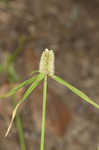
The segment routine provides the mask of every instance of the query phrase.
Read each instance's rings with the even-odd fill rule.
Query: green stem
[[[41,132],[41,141],[40,150],[44,150],[44,141],[45,129],[45,125],[46,111],[46,101],[47,87],[47,75],[45,75],[44,80],[43,94],[43,97],[42,108],[43,106],[42,111],[42,119]]]
[[[23,132],[21,119],[18,113],[16,115],[16,125],[18,133],[20,143],[21,149],[22,150],[26,150],[26,146],[25,145]]]
[[[23,131],[21,118],[19,114],[20,113],[16,113],[16,117],[15,122],[16,120],[16,125],[18,133],[19,140],[21,148],[21,150],[26,150],[26,147],[24,139]],[[16,98],[17,97],[13,96],[13,103],[15,109],[16,103]]]

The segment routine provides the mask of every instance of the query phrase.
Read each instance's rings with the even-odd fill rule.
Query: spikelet
[[[54,75],[54,54],[53,50],[51,50],[45,49],[42,54],[40,62],[39,71],[42,73],[50,75]]]

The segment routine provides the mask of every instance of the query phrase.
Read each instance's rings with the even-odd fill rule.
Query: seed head
[[[53,50],[51,50],[45,49],[42,54],[41,57],[39,69],[40,72],[46,74],[53,75],[54,73],[54,54]]]

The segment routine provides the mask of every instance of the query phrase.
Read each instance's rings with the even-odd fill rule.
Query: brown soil
[[[0,62],[3,62],[4,57],[6,54],[6,52],[13,52],[18,46],[18,41],[23,35],[25,38],[25,42],[23,46],[21,54],[17,58],[15,67],[21,78],[20,82],[27,78],[29,76],[28,73],[33,69],[38,67],[40,57],[41,53],[44,48],[54,49],[56,58],[55,64],[56,68],[56,74],[60,76],[75,86],[83,91],[94,100],[99,104],[99,35],[99,4],[98,0],[87,0],[80,1],[82,0],[61,0],[63,1],[55,0],[8,0],[8,3],[2,1],[0,3]],[[48,126],[46,130],[45,150],[88,150],[96,150],[99,143],[99,111],[88,104],[72,93],[67,89],[53,81],[49,79],[49,93],[51,101],[55,99],[55,102],[49,102],[47,115],[48,121]],[[26,142],[27,150],[40,150],[40,118],[40,113],[39,109],[41,109],[39,101],[33,101],[33,98],[30,97],[22,107],[20,113],[22,117],[25,141]],[[8,137],[4,139],[4,134],[7,128],[10,117],[12,110],[10,99],[6,104],[0,103],[0,150],[21,150],[15,125],[13,125],[12,129]],[[6,82],[7,76],[0,73],[0,83],[1,88]],[[64,136],[59,136],[58,131],[59,133],[63,132]],[[63,129],[65,123],[66,129],[66,133]],[[63,114],[67,114],[68,117],[65,118]],[[34,90],[36,97],[38,92]],[[59,105],[64,110],[59,109]],[[56,113],[58,109],[60,112]],[[56,122],[52,119],[55,118]],[[36,57],[33,57],[35,53]],[[62,121],[66,119],[68,121]],[[71,118],[72,113],[72,120]],[[69,119],[66,118],[70,117]]]

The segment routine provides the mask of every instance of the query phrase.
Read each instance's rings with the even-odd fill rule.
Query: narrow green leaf
[[[5,135],[6,136],[7,136],[12,126],[12,124],[16,115],[17,110],[19,107],[24,101],[31,93],[37,86],[39,83],[44,77],[42,74],[37,75],[37,78],[36,79],[32,84],[27,90],[24,94],[22,98],[17,104],[12,113],[12,118],[7,131]]]
[[[97,104],[85,94],[84,93],[73,86],[59,77],[54,75],[49,77],[53,78],[55,80],[69,89],[74,93],[80,97],[84,100],[89,103],[95,107],[99,109],[99,105]]]
[[[31,92],[35,89],[38,84],[43,78],[42,74],[40,74],[36,76],[36,79],[32,84],[27,90],[23,96],[20,102],[20,104],[28,97]]]
[[[19,85],[12,89],[7,93],[5,95],[1,95],[0,98],[4,98],[14,95],[18,90],[24,86],[29,84],[33,82],[37,77],[37,75],[29,79],[24,81],[25,82],[20,83]]]
[[[32,75],[35,73],[40,73],[40,71],[38,70],[34,70],[29,74]]]
[[[45,125],[46,111],[46,101],[47,87],[47,75],[45,75],[44,80],[43,92],[43,96],[42,109],[42,120],[41,133],[41,144],[40,149],[43,150],[44,150],[44,141],[45,129]]]

